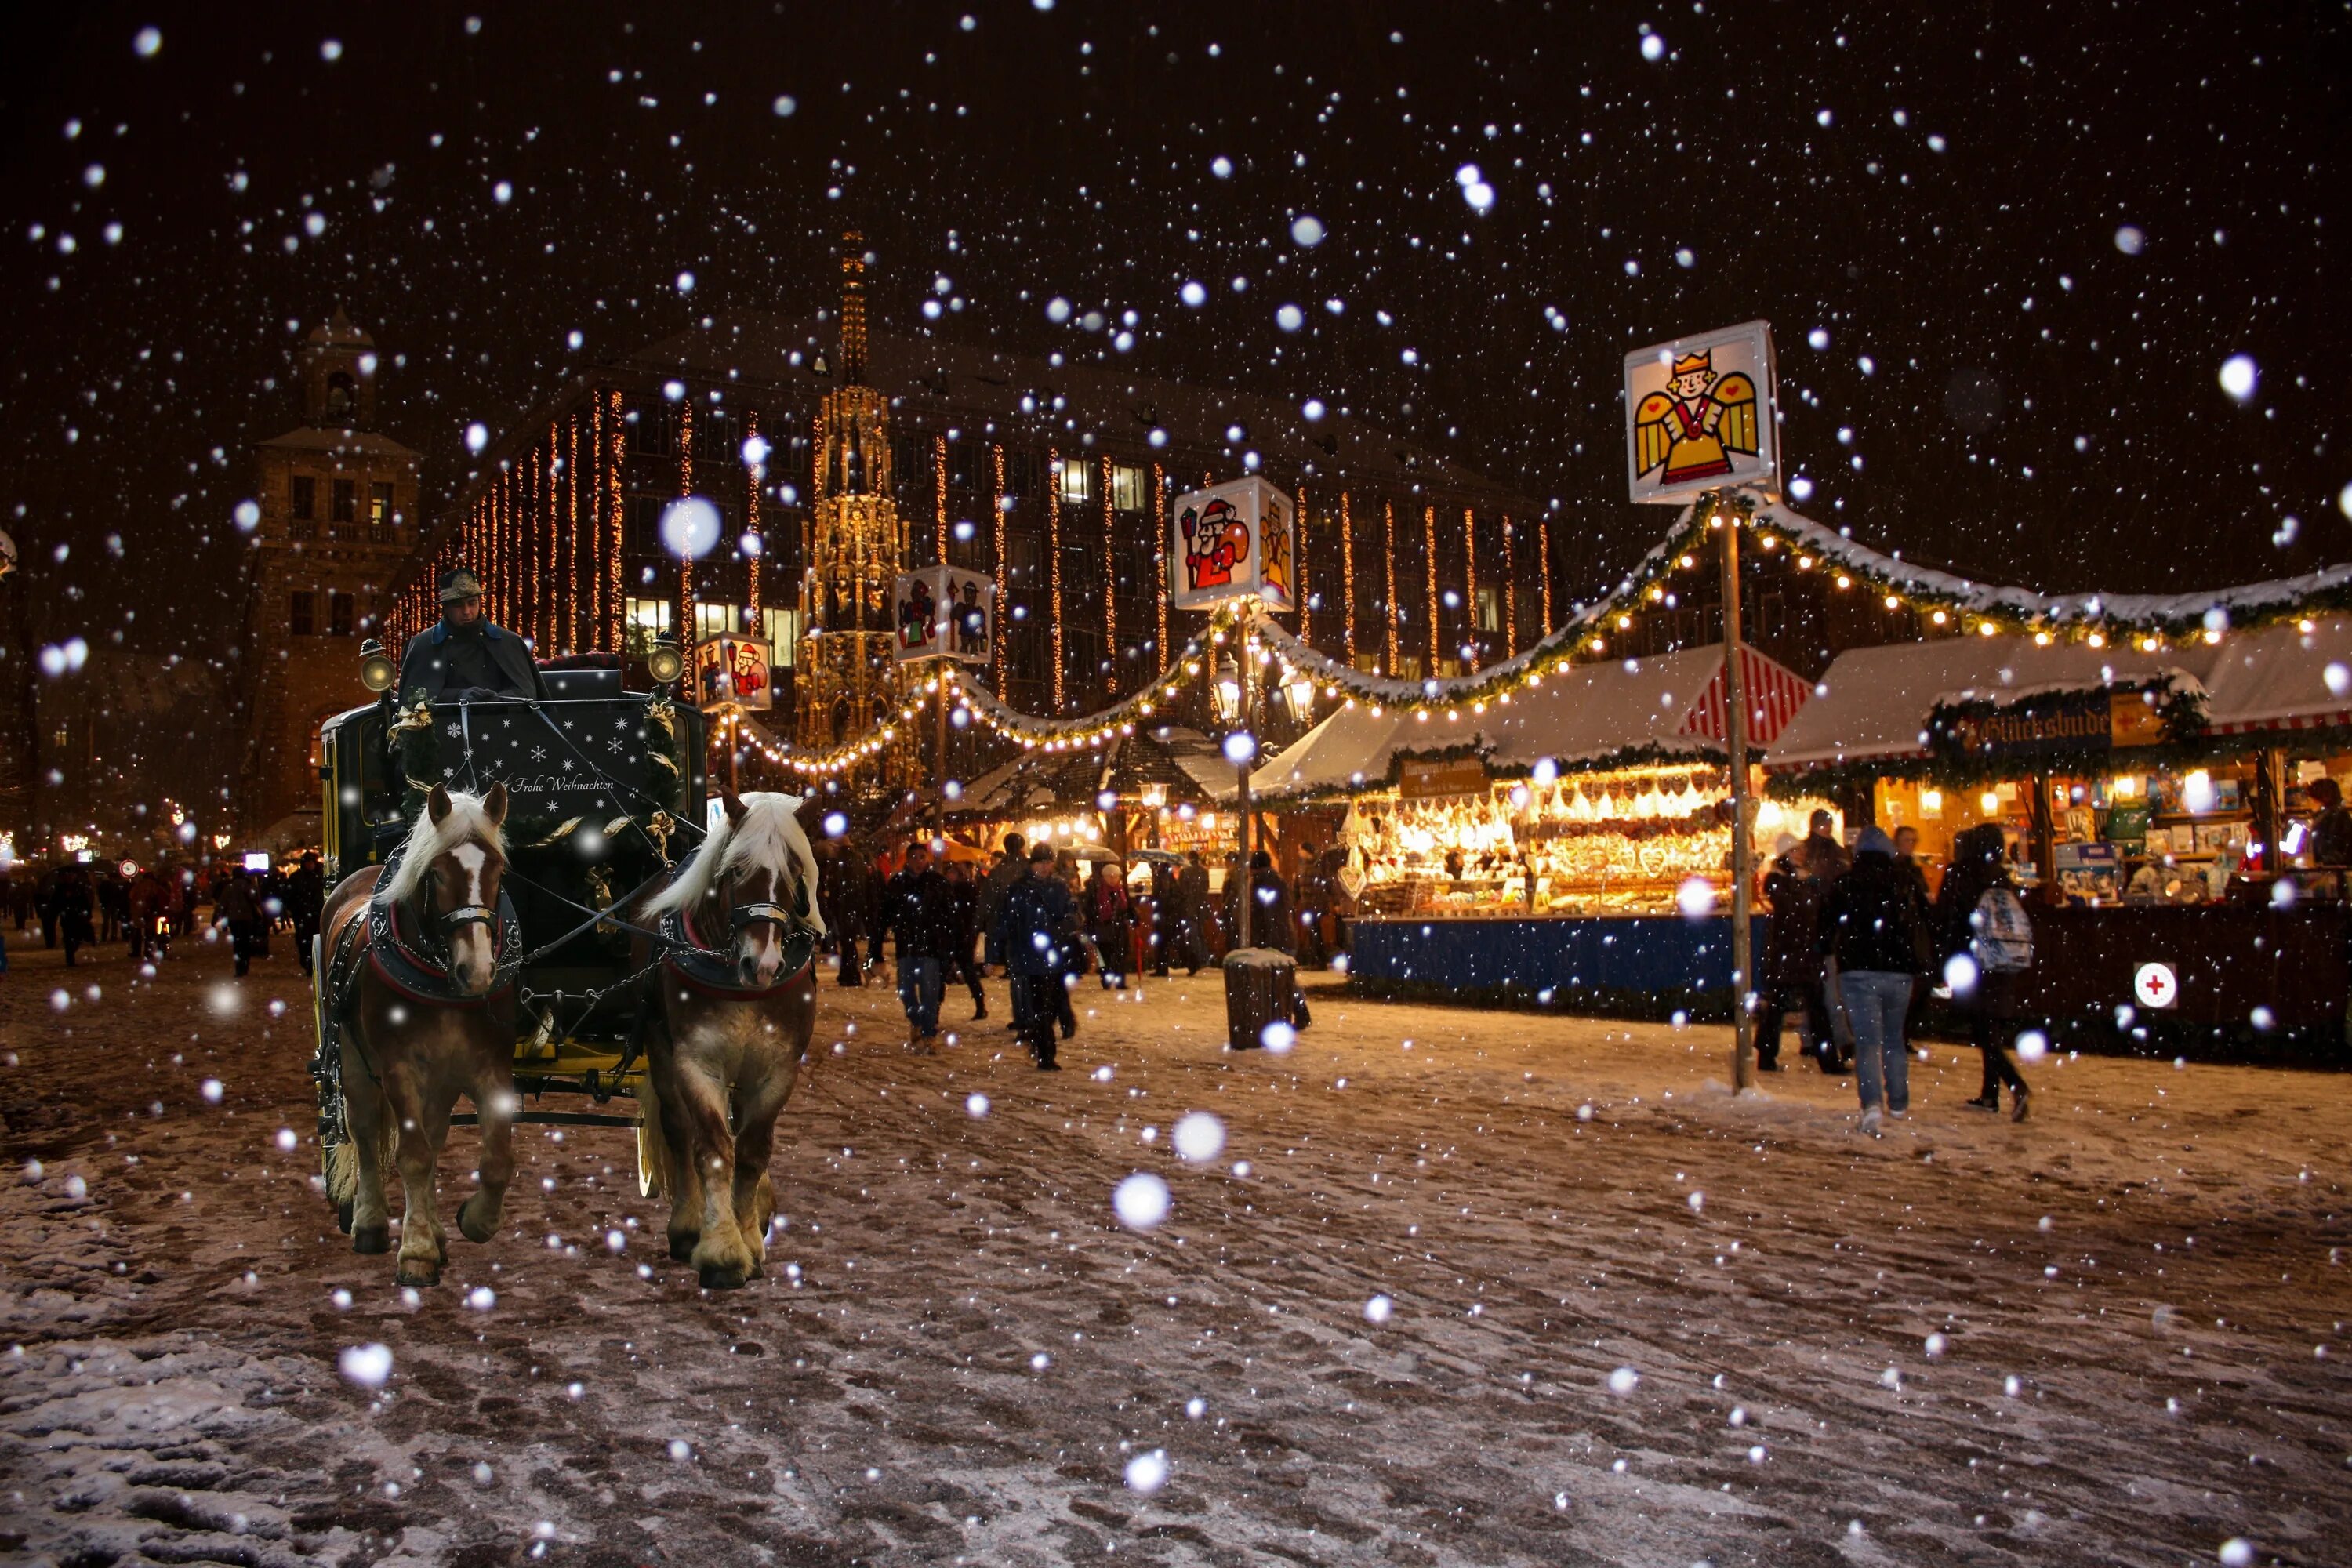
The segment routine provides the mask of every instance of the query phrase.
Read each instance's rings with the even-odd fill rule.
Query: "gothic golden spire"
[[[865,380],[867,345],[865,288],[865,251],[861,234],[854,230],[844,235],[842,261],[843,285],[840,332],[840,385],[862,385]]]

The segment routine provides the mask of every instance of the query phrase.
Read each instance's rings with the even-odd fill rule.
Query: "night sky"
[[[873,309],[887,329],[1128,361],[1137,373],[1344,404],[1538,497],[1629,562],[1667,521],[1625,501],[1619,367],[1629,347],[1760,316],[1776,325],[1788,459],[1817,486],[1805,510],[1881,548],[2041,589],[2189,590],[2352,560],[2346,424],[2348,16],[2345,6],[1265,5],[988,2],[951,5],[522,6],[52,6],[17,16],[0,85],[0,296],[8,302],[0,410],[0,520],[25,549],[40,639],[126,630],[134,647],[207,655],[235,636],[249,445],[297,422],[289,373],[300,336],[340,304],[378,338],[385,427],[427,454],[428,513],[463,483],[467,424],[501,430],[580,366],[733,310],[803,314],[830,300],[836,236],[854,223],[879,255]],[[1130,350],[1045,317],[1053,296],[1138,317]],[[2242,405],[2221,374],[2241,353],[2258,370]]]

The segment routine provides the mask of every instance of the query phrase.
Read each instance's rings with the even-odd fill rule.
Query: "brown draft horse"
[[[446,1236],[436,1211],[436,1168],[459,1094],[472,1098],[480,1127],[479,1188],[458,1208],[458,1227],[470,1241],[486,1242],[497,1232],[513,1168],[510,1125],[519,1105],[512,1080],[516,1001],[510,976],[502,983],[499,910],[507,797],[502,784],[480,796],[435,787],[388,881],[382,867],[362,868],[339,883],[322,913],[322,952],[334,952],[349,927],[364,921],[352,938],[362,946],[341,1009],[339,1047],[350,1142],[337,1150],[328,1173],[330,1197],[349,1205],[353,1251],[378,1255],[391,1247],[383,1170],[395,1162],[405,1193],[397,1281],[404,1285],[436,1285],[446,1256]],[[324,964],[314,984],[329,984]]]
[[[817,871],[814,852],[796,816],[801,801],[780,793],[724,796],[725,817],[668,883],[638,904],[635,923],[659,931],[661,942],[635,938],[635,967],[658,963],[638,1023],[649,1068],[639,1091],[649,1163],[672,1206],[667,1232],[671,1257],[693,1264],[705,1289],[738,1288],[761,1270],[774,1200],[769,1172],[776,1123],[809,1048],[815,1010],[813,957],[824,926],[815,900]]]

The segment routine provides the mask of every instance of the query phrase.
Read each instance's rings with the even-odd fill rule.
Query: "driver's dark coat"
[[[410,639],[404,649],[397,700],[405,706],[421,689],[431,702],[457,694],[478,682],[466,679],[449,668],[453,630],[446,619]],[[519,638],[485,620],[482,624],[482,647],[496,680],[488,689],[502,696],[544,699],[549,695],[534,660]]]

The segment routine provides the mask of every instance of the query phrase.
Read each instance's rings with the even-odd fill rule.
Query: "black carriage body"
[[[562,942],[525,966],[518,1016],[519,1076],[535,1060],[567,1072],[583,1049],[598,1056],[619,1047],[635,1023],[631,999],[614,988],[629,972],[628,932],[608,923],[588,925],[588,911],[608,910],[692,848],[706,817],[705,716],[688,705],[667,705],[665,732],[649,693],[620,692],[616,681],[596,695],[439,705],[433,709],[429,751],[415,733],[387,744],[395,716],[386,703],[354,709],[329,720],[321,729],[322,827],[330,884],[364,866],[380,864],[407,835],[401,807],[410,775],[429,754],[436,782],[477,793],[503,783],[510,801],[505,831],[510,872],[505,881],[529,951]]]

